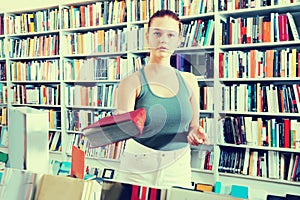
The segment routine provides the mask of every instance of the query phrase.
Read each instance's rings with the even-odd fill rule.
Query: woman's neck
[[[149,64],[154,65],[156,64],[158,66],[170,66],[170,57],[164,57],[162,58],[158,57],[150,56]]]
[[[146,65],[146,68],[154,73],[159,73],[161,75],[166,74],[164,73],[169,74],[170,74],[170,70],[173,71],[174,71],[174,68],[169,64],[171,63],[163,63],[161,64],[150,62]]]

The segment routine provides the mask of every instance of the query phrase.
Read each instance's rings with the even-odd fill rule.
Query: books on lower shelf
[[[141,108],[133,111],[115,115],[113,116],[109,116],[102,118],[96,122],[82,129],[83,133],[89,140],[92,147],[98,147],[103,146],[134,137],[137,137],[141,135],[143,130],[146,117],[146,110],[143,108]]]
[[[44,174],[38,182],[35,194],[35,199],[42,200],[51,200],[55,199],[55,200],[78,199],[86,200],[95,199],[100,199],[101,193],[101,186],[95,181],[85,181],[81,179],[72,178],[70,177],[56,176]]]

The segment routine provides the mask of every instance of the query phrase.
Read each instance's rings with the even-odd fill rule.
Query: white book
[[[258,122],[256,121],[252,121],[251,126],[252,124],[252,129],[251,127],[252,131],[252,137],[253,145],[256,146],[258,145]]]
[[[250,176],[257,176],[257,172],[258,170],[257,166],[258,158],[258,151],[253,151],[252,154],[253,154],[252,159],[252,166],[249,166],[252,168]]]
[[[289,165],[288,172],[287,176],[288,174],[287,179],[289,181],[291,181],[293,169],[294,163],[294,153],[291,153],[291,154]]]
[[[244,163],[242,171],[242,174],[247,175],[248,175],[249,160],[250,158],[250,152],[249,148],[246,148],[245,153],[244,159]]]
[[[236,91],[238,86],[235,84],[233,84],[230,88],[230,108],[229,110],[231,111],[235,111],[235,99],[237,98],[236,95],[235,91]]]
[[[224,111],[229,111],[230,109],[230,94],[229,96],[230,92],[230,86],[227,86],[223,85],[224,91]]]
[[[218,134],[219,138],[218,136],[218,143],[223,144],[225,144],[224,133],[223,129],[224,125],[224,118],[223,118],[219,120],[218,119],[217,132],[221,134]]]
[[[286,165],[285,160],[284,154],[280,154],[280,176],[279,176],[281,180],[284,180],[285,166]]]
[[[297,123],[298,123],[296,119],[290,119],[290,144],[292,149],[295,149],[296,147],[297,127]]]
[[[300,149],[300,122],[297,122],[296,129],[296,138],[295,147],[296,149]]]
[[[299,40],[299,35],[296,24],[295,23],[294,19],[291,13],[289,12],[286,13],[286,14],[288,18],[288,22],[291,29],[291,30],[294,40]]]
[[[297,84],[293,84],[292,87],[293,87],[293,91],[291,92],[294,92],[296,103],[298,109],[298,113],[300,113],[300,101],[298,93],[298,91],[297,86],[298,88]]]
[[[276,169],[277,167],[278,169],[278,163],[276,161],[276,152],[274,151],[268,151],[268,166],[269,176],[268,178],[276,179],[277,178]]]
[[[262,160],[260,160],[261,168],[261,176],[263,177],[267,177],[267,157],[266,152],[264,152],[260,159]]]
[[[252,117],[248,116],[244,116],[245,129],[246,135],[246,142],[247,142],[246,144],[251,146],[253,145],[252,130]]]

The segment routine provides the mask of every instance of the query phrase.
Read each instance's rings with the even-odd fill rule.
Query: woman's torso
[[[158,95],[159,91],[157,88],[159,88],[158,83],[155,84],[148,82],[144,68],[142,68],[139,73],[141,82],[141,88],[135,103],[135,109],[143,107],[147,110],[147,118],[142,136],[134,140],[150,148],[164,150],[172,150],[181,148],[187,146],[187,139],[186,139],[189,128],[189,124],[192,118],[192,110],[190,102],[190,93],[186,84],[178,70],[175,70],[176,76],[174,80],[174,85],[178,84],[178,90],[175,89],[175,94],[165,97]]]

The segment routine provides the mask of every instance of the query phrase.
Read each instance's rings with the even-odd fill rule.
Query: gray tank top
[[[187,136],[189,128],[189,125],[193,115],[192,108],[190,102],[190,94],[185,82],[179,71],[176,68],[176,73],[178,78],[179,84],[179,89],[178,93],[174,96],[170,97],[161,97],[156,95],[152,92],[145,75],[144,68],[140,70],[141,85],[141,91],[135,102],[135,109],[143,107],[147,110],[147,117],[143,133],[141,137],[134,139],[138,142],[148,147],[158,150],[173,150],[182,148],[187,146]]]

